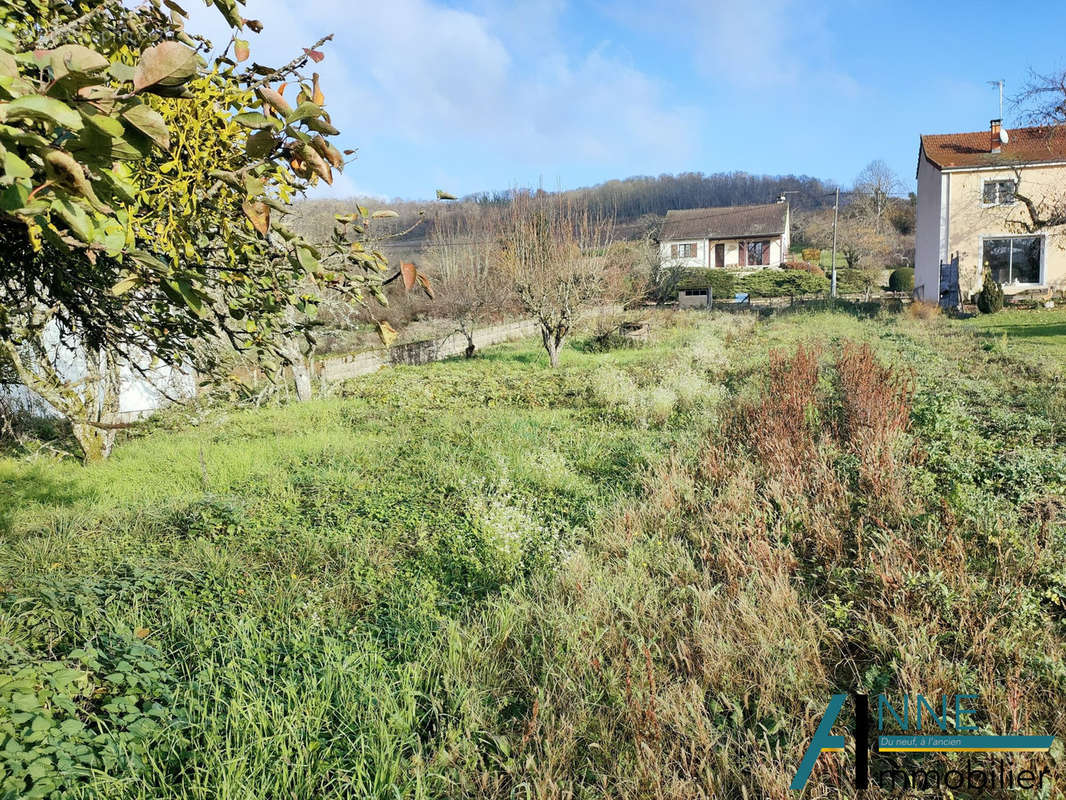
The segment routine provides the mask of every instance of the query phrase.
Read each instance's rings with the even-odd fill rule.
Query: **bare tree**
[[[476,351],[475,338],[476,331],[511,310],[515,306],[513,288],[499,269],[487,266],[477,267],[471,265],[466,270],[450,272],[436,283],[438,293],[434,311],[456,325],[452,333],[462,336],[466,342],[464,353],[467,358],[472,357]]]
[[[432,274],[436,296],[433,314],[452,321],[456,326],[453,333],[463,336],[467,343],[465,354],[469,358],[475,353],[474,332],[480,327],[514,307],[514,294],[500,267],[494,261],[499,225],[499,213],[495,207],[482,208],[466,203],[457,208],[438,209],[431,221],[431,227],[423,253],[427,270]]]
[[[502,217],[498,258],[524,310],[539,322],[543,343],[552,367],[557,367],[561,348],[584,309],[609,299],[610,288],[604,274],[613,226],[611,220],[595,216],[573,197],[534,196],[525,192],[515,192]]]
[[[651,296],[661,304],[660,297],[671,300],[676,298],[678,283],[686,272],[684,268],[678,270],[675,264],[663,265],[656,241],[649,230],[639,239],[615,241],[607,249],[607,257],[604,269],[605,290],[610,297],[627,309],[641,305]]]
[[[856,178],[853,194],[853,207],[862,215],[871,220],[873,228],[878,234],[882,233],[884,220],[893,198],[901,192],[903,187],[898,177],[883,160],[874,160],[867,165]]]
[[[1030,70],[1029,79],[1021,94],[1013,99],[1013,106],[1023,109],[1025,120],[1032,125],[1052,127],[1066,124],[1066,72],[1042,74]]]
[[[457,207],[436,207],[434,216],[429,220],[429,231],[423,253],[438,282],[446,282],[458,275],[468,274],[471,270],[478,274],[486,274],[492,260],[496,242],[495,237],[499,229],[499,211],[493,206],[481,208],[473,204],[465,203]]]
[[[1013,100],[1013,105],[1024,109],[1024,117],[1031,125],[1043,127],[1050,153],[1055,138],[1066,136],[1066,71],[1058,73],[1044,74],[1030,72],[1029,81],[1022,93]],[[1038,185],[1033,193],[1023,183],[1021,170],[1015,169],[1015,182],[1014,197],[1025,209],[1029,219],[1010,221],[1019,230],[1032,233],[1051,227],[1066,225],[1066,193],[1041,192]]]
[[[838,258],[842,258],[848,268],[875,271],[907,262],[913,250],[913,236],[900,234],[893,225],[886,225],[880,233],[874,227],[873,220],[860,211],[850,206],[841,209],[837,229],[837,246]],[[804,212],[796,215],[796,234],[801,240],[827,250],[833,245],[833,213],[829,211]]]

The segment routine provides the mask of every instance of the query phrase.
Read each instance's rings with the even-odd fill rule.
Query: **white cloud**
[[[626,169],[628,164],[662,164],[664,152],[680,159],[694,150],[700,110],[665,101],[663,86],[633,65],[625,52],[604,43],[578,52],[565,44],[558,19],[565,9],[561,0],[512,5],[476,0],[475,11],[448,8],[432,0],[398,0],[354,6],[344,0],[314,0],[301,5],[292,0],[249,0],[243,15],[263,20],[265,31],[252,38],[252,58],[273,65],[284,63],[324,32],[335,31],[335,39],[324,47],[327,59],[319,67],[330,113],[347,141],[363,142],[391,137],[438,151],[443,143],[515,164],[515,174],[527,174],[530,168],[552,171],[562,164],[580,162]],[[200,9],[190,28],[200,31],[214,11]],[[224,26],[210,19],[217,45],[223,41]]]
[[[857,85],[831,62],[834,46],[825,10],[806,0],[680,0],[652,5],[623,0],[603,6],[603,11],[629,27],[657,33],[667,48],[693,63],[704,75],[740,88],[787,88],[806,83],[823,82],[823,88],[853,92]]]

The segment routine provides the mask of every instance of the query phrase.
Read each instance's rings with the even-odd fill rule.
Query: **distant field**
[[[832,268],[832,253],[831,249],[825,249],[821,251],[821,255],[818,264],[824,268]],[[797,261],[802,261],[802,250],[792,249],[789,254],[791,259]],[[836,259],[838,268],[844,268],[847,266],[843,256],[838,250]]]
[[[991,315],[980,315],[961,323],[966,327],[990,339],[1005,342],[1008,349],[1028,350],[1034,354],[1041,354],[1060,359],[1066,359],[1066,308],[1030,310],[1007,310]]]
[[[1055,348],[1064,312],[957,322],[883,313],[868,319],[846,305],[843,311],[782,313],[761,322],[751,315],[645,311],[652,330],[648,346],[602,351],[588,333],[573,340],[556,372],[533,341],[498,347],[472,359],[390,369],[353,380],[311,403],[255,409],[221,405],[160,416],[120,442],[111,461],[89,467],[48,457],[0,458],[0,796],[146,800],[544,798],[788,798],[790,782],[833,693],[973,694],[983,732],[1060,733],[1066,729],[1066,415],[1059,359],[1030,359],[1036,348]],[[803,797],[853,797],[851,758],[824,753]],[[1007,347],[985,338],[992,325],[1009,324]],[[929,755],[929,768],[965,760]],[[894,757],[874,753],[875,776]],[[1038,797],[1061,800],[1061,785]]]

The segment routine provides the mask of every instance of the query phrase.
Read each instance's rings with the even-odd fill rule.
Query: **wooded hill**
[[[637,176],[564,192],[587,203],[593,215],[614,216],[617,236],[635,239],[650,230],[656,230],[668,210],[774,202],[784,192],[795,210],[816,209],[831,205],[835,184],[808,176],[772,176],[733,172],[708,175],[694,172],[675,175]],[[313,200],[299,203],[294,210],[294,226],[310,238],[328,237],[335,214],[350,213],[353,203],[371,208],[387,208],[397,212],[398,217],[376,222],[376,231],[389,255],[393,257],[418,250],[437,226],[448,225],[454,217],[475,215],[481,210],[498,207],[509,202],[511,190],[471,194],[456,201],[383,201],[379,199]]]

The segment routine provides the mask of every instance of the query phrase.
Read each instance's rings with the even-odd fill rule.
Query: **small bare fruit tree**
[[[551,367],[557,367],[561,349],[583,310],[609,300],[611,282],[604,280],[608,248],[611,241],[613,225],[610,219],[593,215],[586,205],[579,204],[572,198],[555,197],[541,193],[516,192],[502,216],[498,258],[501,268],[510,281],[522,308],[538,322]]]
[[[477,329],[514,310],[513,293],[503,270],[495,263],[496,235],[500,227],[496,209],[474,207],[472,203],[441,211],[433,221],[433,226],[423,253],[429,264],[436,289],[435,312],[455,325],[452,335],[461,335],[466,342],[465,355],[472,358],[476,350],[474,335]]]

